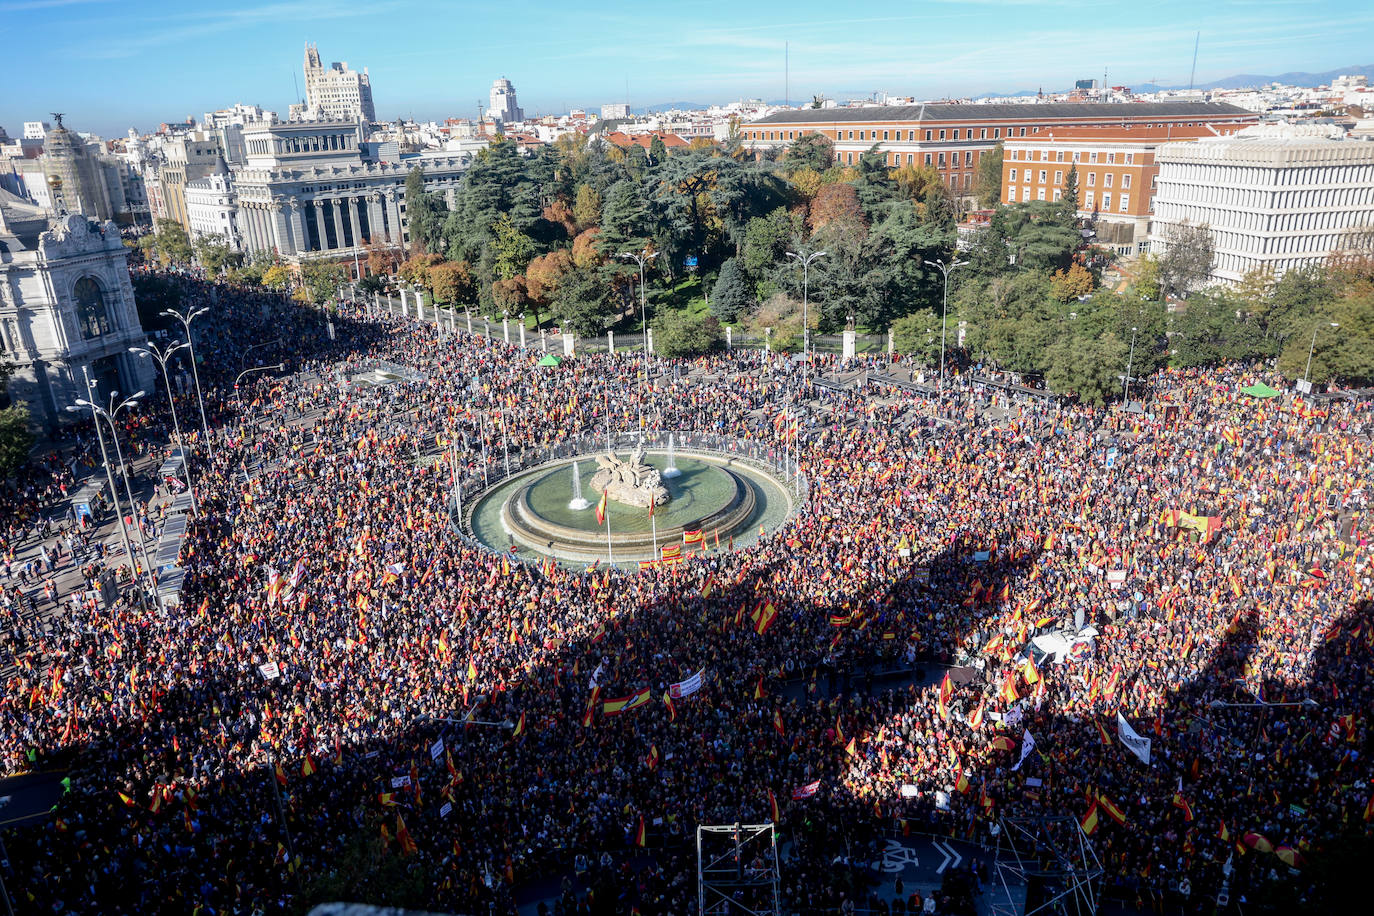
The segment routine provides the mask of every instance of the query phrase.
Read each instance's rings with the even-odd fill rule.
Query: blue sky
[[[625,100],[637,106],[672,101],[721,102],[743,97],[783,98],[784,43],[790,43],[790,98],[856,97],[876,91],[934,97],[1069,86],[1075,78],[1100,78],[1106,68],[1110,83],[1187,84],[1195,32],[1201,32],[1198,82],[1243,73],[1309,72],[1374,62],[1374,5],[1356,0],[1168,0],[1134,5],[1094,0],[927,0],[898,4],[762,0],[681,0],[665,3],[407,0],[185,0],[0,0],[5,49],[0,58],[0,124],[16,135],[23,122],[63,110],[71,127],[112,135],[244,101],[286,113],[307,40],[317,42],[324,62],[344,60],[371,73],[379,118],[471,116],[497,76],[511,79],[528,114]]]

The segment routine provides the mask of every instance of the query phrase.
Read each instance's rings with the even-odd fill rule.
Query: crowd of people
[[[519,888],[567,877],[553,912],[686,916],[694,910],[696,825],[775,822],[788,850],[781,880],[787,911],[811,915],[877,905],[861,874],[832,867],[887,838],[922,832],[996,846],[1004,818],[1061,815],[1086,835],[1118,897],[1178,901],[1257,893],[1275,879],[1312,894],[1306,870],[1336,843],[1367,835],[1374,817],[1367,711],[1374,706],[1369,553],[1356,509],[1368,494],[1373,418],[1368,400],[1253,399],[1240,388],[1276,377],[1259,366],[1159,372],[1142,413],[1013,399],[957,382],[935,397],[879,384],[816,398],[795,361],[753,350],[656,365],[641,401],[638,357],[583,353],[552,370],[534,366],[540,354],[349,303],[325,313],[268,293],[167,275],[184,306],[210,305],[196,336],[211,443],[186,424],[200,509],[181,553],[187,576],[178,604],[73,602],[20,642],[0,707],[6,772],[63,767],[71,785],[47,820],[8,831],[12,895],[25,913],[292,913],[315,901],[364,898],[457,913],[513,913]],[[478,546],[451,519],[453,481],[472,494],[509,448],[534,455],[568,437],[640,425],[666,430],[707,431],[799,455],[808,495],[781,528],[736,551],[710,543],[680,564],[653,569],[552,567]],[[71,471],[51,468],[6,492],[19,514],[4,533],[11,548],[32,535],[41,511],[61,518]],[[348,382],[378,360],[414,368],[420,377],[375,389]],[[956,674],[887,688],[851,674],[915,666]],[[146,448],[168,441],[167,421],[152,404],[126,433]],[[277,340],[250,358],[286,366],[233,386],[249,344]],[[1049,657],[1026,646],[1040,634],[1060,634],[1070,650]],[[648,689],[651,702],[616,714],[602,705]],[[27,593],[44,575],[8,572],[5,589]],[[673,702],[665,693],[700,671],[701,688]],[[120,553],[85,561],[117,567]]]

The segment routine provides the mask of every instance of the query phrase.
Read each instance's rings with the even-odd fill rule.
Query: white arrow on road
[[[962,855],[955,850],[952,844],[943,844],[939,841],[932,840],[932,844],[944,857],[942,862],[936,869],[937,874],[943,874],[946,868],[952,865],[957,868],[962,859]]]

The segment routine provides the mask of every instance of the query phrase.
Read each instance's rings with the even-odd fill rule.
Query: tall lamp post
[[[1129,404],[1129,384],[1131,380],[1131,375],[1133,363],[1133,354],[1136,343],[1138,331],[1138,327],[1132,327],[1132,339],[1128,361],[1128,366],[1124,381],[1123,394],[1123,401]]]
[[[185,314],[172,310],[164,310],[160,314],[165,317],[176,318],[183,326],[186,333],[187,346],[189,350],[203,432],[205,437],[207,452],[212,461],[215,457],[213,445],[209,434],[201,387],[199,380],[191,326],[194,320],[208,312],[208,307],[203,306],[198,309],[190,310]]]
[[[156,580],[147,553],[139,522],[137,509],[118,437],[115,421],[120,413],[137,405],[145,395],[146,391],[140,391],[115,405],[118,392],[111,392],[108,410],[85,398],[78,398],[75,402],[76,408],[85,408],[91,410],[99,432],[101,417],[109,424],[118,462],[124,479],[126,494],[144,567],[156,600]],[[120,523],[127,554],[131,555],[127,534],[121,512]],[[106,459],[109,481],[113,492],[115,487],[113,476],[109,471],[107,455],[104,451],[102,438],[102,454]]]
[[[804,255],[787,250],[786,256],[800,264],[803,270],[803,386],[808,381],[809,365],[809,324],[808,317],[809,295],[809,265],[815,260],[828,254],[823,250]]]
[[[65,409],[69,412],[78,412],[84,409],[90,409],[95,427],[110,490],[110,494],[114,507],[126,560],[129,566],[131,584],[137,581],[137,565],[123,520],[118,493],[103,436],[103,429],[99,417],[100,407],[85,398],[78,398],[74,405],[68,405]],[[84,365],[82,369],[88,388],[92,383]]]
[[[1303,378],[1310,385],[1310,372],[1315,346],[1315,342],[1320,326],[1319,324],[1313,331],[1311,344],[1309,350],[1309,356]],[[1336,322],[1327,322],[1333,328],[1338,328],[1341,326]]]
[[[640,436],[644,434],[643,407],[646,381],[649,369],[649,352],[648,348],[645,273],[646,265],[659,255],[659,251],[652,251],[646,246],[640,253],[623,252],[618,257],[635,262],[638,266],[640,277],[641,323],[642,343],[644,358],[643,373],[640,379],[639,392],[640,398],[639,415]]]
[[[947,266],[942,258],[934,261],[924,260],[925,265],[937,268],[943,274],[943,296],[940,363],[939,374],[939,390],[942,395],[945,376],[945,364],[948,300],[949,274],[956,268],[968,265],[968,261],[955,261]]]
[[[171,386],[167,362],[179,350],[187,347],[186,343],[174,342],[159,349],[155,343],[150,342],[143,347],[129,347],[129,352],[143,358],[152,358],[160,365],[163,374],[178,446],[181,452],[183,470],[188,490],[191,496],[193,510],[199,515],[199,510],[189,467],[189,457],[184,442],[175,405],[174,394]]]

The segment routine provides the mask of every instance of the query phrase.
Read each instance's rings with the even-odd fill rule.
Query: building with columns
[[[129,393],[152,389],[154,378],[151,363],[128,354],[128,347],[144,343],[127,264],[129,250],[123,244],[119,230],[113,222],[98,223],[78,214],[56,216],[36,205],[0,190],[0,357],[16,366],[7,386],[11,399],[28,408],[34,426],[51,431],[68,417],[64,409],[79,397],[88,397],[87,376],[95,387],[95,401],[102,401],[113,390]]]
[[[1161,145],[1156,154],[1159,171],[1150,238],[1151,252],[1163,253],[1180,225],[1207,226],[1215,247],[1211,278],[1222,283],[1236,282],[1256,268],[1273,274],[1314,265],[1364,244],[1374,228],[1374,142],[1341,138],[1339,130],[1325,125],[1266,124],[1243,130],[1235,136]]]
[[[364,242],[403,247],[409,242],[405,219],[405,181],[410,170],[417,165],[423,169],[427,191],[445,195],[451,205],[455,188],[472,159],[468,154],[396,154],[394,160],[371,158],[358,121],[319,121],[248,125],[244,133],[246,161],[233,171],[241,249],[250,252],[267,251],[293,263],[316,258],[346,260],[356,254],[365,258]]]

